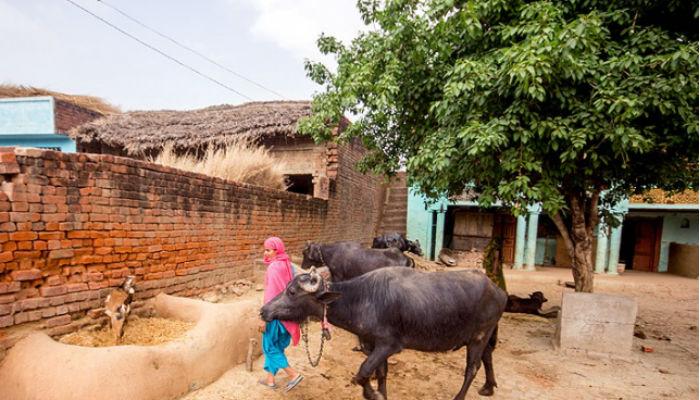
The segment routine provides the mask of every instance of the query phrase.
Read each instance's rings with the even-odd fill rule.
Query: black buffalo
[[[320,244],[308,243],[302,251],[303,257],[301,268],[305,270],[313,266],[319,267],[323,265],[327,266],[334,281],[340,281],[347,280],[382,267],[397,266],[414,267],[415,263],[412,259],[406,256],[399,250],[395,248],[385,249],[371,249],[363,248],[358,242],[340,242],[331,244]]]
[[[541,310],[543,303],[548,301],[540,290],[530,294],[528,298],[521,298],[515,295],[509,295],[505,311],[512,313],[522,313],[538,315],[542,315]]]
[[[402,251],[408,251],[421,256],[423,255],[419,240],[412,241],[407,239],[401,234],[397,232],[386,234],[373,238],[372,248],[397,248]]]
[[[364,399],[386,399],[386,379],[388,371],[387,358],[405,349],[411,349],[428,352],[443,352],[467,347],[466,364],[463,384],[455,399],[463,400],[483,360],[487,380],[478,393],[485,396],[492,395],[496,384],[492,362],[492,353],[497,342],[497,326],[506,305],[507,295],[484,274],[476,271],[424,273],[410,269],[389,267],[376,270],[347,281],[327,283],[312,267],[311,272],[297,275],[279,295],[261,308],[261,316],[266,322],[274,319],[303,321],[312,316],[322,318],[325,310],[329,322],[355,334],[360,338],[367,356],[352,382],[363,386]],[[371,387],[370,379],[374,373],[378,379],[378,392]]]

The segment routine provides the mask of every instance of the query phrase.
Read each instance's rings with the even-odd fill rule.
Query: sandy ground
[[[493,399],[698,399],[698,281],[669,275],[628,272],[621,276],[596,276],[595,292],[623,294],[637,298],[639,306],[638,323],[647,336],[646,340],[634,338],[634,349],[627,359],[593,358],[583,355],[566,355],[553,350],[551,340],[555,330],[554,321],[534,316],[505,314],[499,329],[499,343],[494,354],[494,364],[498,385]],[[349,382],[365,356],[350,349],[356,344],[353,334],[335,328],[333,340],[327,343],[321,363],[317,368],[310,367],[302,346],[288,350],[289,361],[307,377],[294,391],[271,390],[255,383],[262,374],[262,357],[255,362],[253,372],[246,372],[244,364],[233,368],[211,385],[184,396],[183,400],[286,399],[361,399],[361,388]],[[452,399],[461,386],[465,360],[465,349],[450,353],[421,353],[408,350],[392,357],[389,369],[388,396],[395,399]],[[546,268],[536,272],[506,271],[509,293],[524,295],[540,289],[550,301],[544,307],[559,305],[564,288],[557,281],[572,280],[569,270]],[[485,380],[481,369],[467,397],[473,399],[481,397],[476,393]],[[311,330],[312,353],[318,346],[318,323]],[[643,353],[639,349],[642,345],[654,348],[652,353]],[[287,378],[279,375],[278,384],[283,385]]]

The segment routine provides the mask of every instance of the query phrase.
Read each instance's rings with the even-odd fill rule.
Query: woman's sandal
[[[265,386],[266,388],[273,389],[273,390],[277,388],[277,385],[273,383],[271,385],[266,382],[265,378],[262,378],[258,380],[258,384]]]
[[[291,390],[299,384],[304,378],[304,376],[300,374],[298,374],[297,377],[287,383],[285,389],[287,392]]]

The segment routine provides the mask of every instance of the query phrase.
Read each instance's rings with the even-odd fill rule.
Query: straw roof
[[[97,97],[82,95],[74,95],[52,91],[46,89],[29,86],[6,84],[0,84],[0,98],[30,97],[43,96],[51,96],[55,98],[104,115],[121,112],[118,108]]]
[[[297,122],[301,117],[309,115],[311,111],[311,103],[307,101],[273,101],[269,102],[253,102],[240,105],[222,105],[187,111],[164,110],[160,111],[137,111],[111,115],[82,125],[71,130],[70,136],[85,142],[100,142],[116,148],[125,148],[129,154],[141,154],[148,150],[159,149],[166,143],[172,143],[175,147],[189,149],[206,147],[211,144],[218,145],[226,144],[232,136],[248,135],[257,138],[279,135],[295,136],[297,132]]]

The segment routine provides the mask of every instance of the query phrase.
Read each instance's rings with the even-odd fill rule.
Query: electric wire
[[[72,0],[66,0],[66,1],[116,30],[146,47],[158,53],[185,68],[210,81],[244,98],[250,101],[253,101],[253,99],[237,90],[223,83],[218,80],[207,75],[164,52],[163,51],[131,34],[111,23],[105,19],[76,3]]]
[[[98,2],[106,6],[130,20],[180,47],[198,56],[237,77],[246,81],[285,100],[285,96],[249,78],[225,66],[196,50],[178,41],[173,38],[150,27],[144,23],[116,7],[103,0],[95,0]]]

